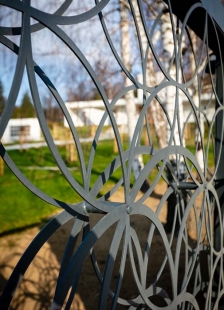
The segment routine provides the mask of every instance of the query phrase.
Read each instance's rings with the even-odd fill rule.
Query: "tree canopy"
[[[29,95],[28,92],[26,92],[23,97],[22,101],[21,106],[17,107],[15,107],[12,118],[31,118],[35,117],[35,111]]]

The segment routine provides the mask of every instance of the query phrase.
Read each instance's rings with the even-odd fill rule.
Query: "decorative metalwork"
[[[217,25],[214,11],[210,14],[206,1],[195,1],[191,6],[179,8],[182,4],[167,0],[167,5],[155,2],[149,2],[130,0],[125,2],[133,29],[132,33],[138,43],[142,77],[142,81],[137,80],[116,49],[104,18],[104,13],[109,4],[108,0],[97,1],[93,7],[84,13],[73,16],[66,16],[66,12],[72,1],[66,0],[55,13],[51,14],[32,7],[30,1],[1,0],[0,4],[22,12],[22,27],[0,27],[0,40],[3,45],[18,55],[13,81],[6,105],[0,120],[0,136],[2,136],[13,111],[25,68],[28,73],[29,83],[38,119],[48,146],[57,164],[64,176],[76,193],[80,195],[80,203],[70,204],[53,198],[32,184],[14,163],[1,143],[0,153],[4,161],[20,181],[38,197],[48,203],[64,210],[44,227],[26,250],[13,272],[0,298],[0,309],[7,309],[23,275],[40,248],[57,229],[74,217],[76,218],[67,245],[59,274],[54,298],[51,309],[61,309],[66,301],[65,309],[69,309],[78,286],[80,273],[84,259],[90,255],[97,276],[101,285],[98,309],[106,309],[109,301],[112,310],[119,304],[130,309],[160,309],[161,304],[152,298],[159,295],[164,309],[219,309],[223,295],[223,229],[222,202],[215,186],[217,171],[221,171],[222,147],[216,147],[216,165],[210,157],[214,149],[214,127],[218,118],[223,112],[222,94],[223,88],[216,91],[215,66],[220,63],[219,79],[223,80],[222,48],[223,44],[222,25]],[[46,75],[33,57],[32,48],[32,34],[45,28],[55,34],[80,61],[95,85],[105,106],[105,112],[99,124],[93,139],[88,163],[86,164],[83,151],[76,128],[61,96],[51,81],[51,77]],[[69,37],[61,26],[80,24],[97,16],[112,53],[129,85],[124,87],[113,99],[109,99],[95,71],[74,40]],[[69,125],[78,154],[83,181],[82,185],[74,178],[62,158],[50,133],[42,107],[37,84],[37,75],[44,82],[58,103]],[[113,112],[118,100],[134,90],[142,90],[142,106],[129,148],[125,150]],[[91,189],[90,184],[94,157],[97,152],[98,141],[107,117],[109,117],[118,148],[119,154],[105,169]],[[147,283],[147,269],[153,267],[149,260],[150,248],[155,234],[159,234],[163,242],[166,253],[160,268],[151,283]],[[94,247],[98,240],[113,224],[117,224],[109,251],[105,269],[100,270],[94,251]],[[153,107],[157,107],[156,115],[161,115],[166,124],[165,129],[168,135],[167,145],[161,148],[154,138],[154,131],[148,116]],[[130,261],[133,277],[137,287],[136,298],[126,299],[119,295],[127,257]],[[136,230],[131,224],[131,218],[135,215],[139,215],[148,219],[150,224],[143,254]],[[170,233],[167,233],[159,218],[161,210],[171,195],[175,195]],[[161,199],[156,210],[151,210],[145,203],[161,180],[167,184],[167,189]],[[141,154],[149,157],[132,187],[130,182],[132,166],[136,156]],[[102,187],[120,166],[122,171],[122,177],[112,189],[100,198],[96,198]],[[120,247],[122,251],[118,277],[115,290],[111,291],[111,279],[116,258]],[[150,187],[141,197],[137,196],[143,183],[156,167],[157,174]],[[193,118],[195,126],[195,147],[189,146],[186,138],[186,132]],[[124,188],[124,202],[110,202],[109,199],[122,184]],[[188,233],[188,217],[193,215],[196,241],[191,243]],[[163,283],[159,282],[166,267],[170,271],[170,291],[163,287]],[[89,213],[100,213],[104,215],[94,227],[90,228]],[[145,127],[147,131],[148,145],[141,145],[141,139]],[[185,253],[185,266],[179,266],[180,254],[183,248]],[[147,20],[147,11],[151,7],[156,15],[153,20]],[[16,45],[9,37],[15,35],[21,35],[20,45]],[[83,231],[82,242],[74,253],[77,237]],[[223,122],[219,123],[219,144],[223,139]],[[202,25],[194,27],[193,18],[202,18]],[[185,269],[183,278],[178,280],[178,274],[181,267]],[[219,230],[214,236],[214,213]],[[183,116],[181,111],[183,101],[188,108]],[[224,11],[222,4],[217,2],[216,11]],[[170,111],[167,104],[170,99],[174,111]],[[30,25],[30,17],[36,20],[36,24]],[[201,150],[202,165],[197,156]],[[165,38],[169,37],[169,48],[165,43]],[[205,269],[209,277],[203,276]],[[149,80],[154,72],[154,79]],[[204,262],[200,259],[204,254]],[[192,25],[194,32],[188,26]]]

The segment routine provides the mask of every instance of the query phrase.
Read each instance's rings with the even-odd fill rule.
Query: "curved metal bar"
[[[21,35],[22,31],[22,27],[2,27],[1,25],[0,30],[0,35]],[[69,7],[72,2],[72,0],[65,0],[63,4],[52,14],[57,15],[62,15]],[[45,28],[45,26],[39,23],[30,26],[31,33],[39,31]]]
[[[89,233],[83,241],[83,246],[80,246],[68,267],[65,274],[61,281],[61,283],[57,290],[55,291],[55,295],[53,303],[53,307],[62,307],[63,303],[68,291],[76,277],[77,272],[79,273],[83,261],[85,257],[86,257],[90,250],[103,233],[113,224],[123,217],[126,213],[124,208],[122,209],[119,208],[119,211],[115,209],[111,214],[108,214],[96,224],[92,231]]]
[[[104,32],[111,49],[116,59],[123,71],[126,75],[135,85],[138,84],[136,80],[129,71],[128,71],[123,62],[119,56],[110,37],[109,33],[106,26],[102,12],[99,13],[99,18]],[[94,1],[96,2],[94,3],[99,4],[99,1],[97,0]]]
[[[99,13],[108,4],[109,0],[101,0],[99,4],[95,6],[87,12],[80,14],[76,16],[63,16],[47,13],[39,10],[32,7],[30,7],[30,14],[34,19],[38,20],[43,17],[44,19],[49,21],[52,23],[60,25],[77,24],[82,23],[90,19]],[[6,0],[1,0],[0,3],[3,5],[8,6],[19,11],[24,12],[27,10],[27,6],[24,2],[19,3],[15,0],[10,0],[10,3]]]
[[[45,84],[51,92],[54,97],[58,103],[61,109],[62,110],[71,130],[78,151],[78,155],[79,157],[82,170],[81,169],[83,180],[84,186],[85,188],[85,183],[86,179],[84,176],[86,175],[86,171],[84,157],[83,153],[79,139],[76,129],[72,121],[72,119],[60,95],[55,87],[48,77],[46,75],[44,71],[34,62],[33,63],[34,69],[35,71]],[[17,54],[19,54],[19,47],[14,43],[7,38],[3,36],[0,36],[0,42],[1,42]]]
[[[87,174],[89,177],[89,181],[90,183],[90,178],[92,166],[93,164],[94,156],[96,152],[96,145],[98,142],[102,128],[103,124],[104,124],[106,119],[108,115],[108,113],[106,110],[100,122],[95,134],[93,142],[91,148],[89,159],[88,163]],[[129,91],[135,89],[133,88],[135,87],[131,86],[121,90],[113,99],[110,104],[111,109],[113,108],[116,103],[123,95]],[[119,146],[123,148],[120,143],[120,137],[118,141],[115,134],[116,141],[118,144],[118,148]],[[90,184],[87,185],[90,186]],[[123,150],[122,151],[123,153]],[[119,157],[120,159],[120,156]]]
[[[111,245],[108,255],[104,273],[103,280],[101,288],[100,297],[98,308],[98,309],[102,309],[106,308],[107,300],[109,293],[109,289],[113,270],[116,258],[120,244],[125,227],[124,223],[122,218],[118,223],[116,229]],[[114,301],[117,296],[117,294],[116,293],[113,299]],[[125,231],[125,236],[126,234],[126,229]],[[126,259],[126,254],[125,257]]]
[[[15,72],[11,89],[7,100],[6,105],[1,116],[0,123],[0,136],[1,138],[3,134],[8,123],[10,118],[11,118],[13,111],[20,87],[25,65],[27,54],[27,50],[25,44],[27,39],[28,33],[24,30],[29,27],[29,19],[26,15],[26,17],[23,17],[23,29],[21,37],[21,41],[20,45],[21,45],[20,51],[18,57],[16,68]]]
[[[219,184],[214,185],[222,156],[221,147],[215,154],[217,164],[215,168],[210,162],[211,145],[214,141],[213,127],[224,110],[222,100],[214,80],[213,64],[210,56],[213,47],[220,62],[221,77],[223,81],[223,48],[222,33],[217,23],[221,18],[214,18],[214,13],[208,8],[208,0],[196,0],[189,4],[182,4],[185,9],[184,15],[178,13],[176,0],[166,0],[167,6],[153,8],[147,13],[147,3],[141,0],[128,0],[125,7],[128,11],[129,35],[134,37],[133,52],[137,48],[135,68],[131,70],[120,56],[106,19],[109,0],[97,0],[83,13],[73,16],[65,16],[66,10],[70,8],[72,1],[66,0],[51,14],[32,7],[30,1],[0,0],[0,4],[21,12],[22,27],[0,27],[0,42],[17,56],[16,68],[6,104],[0,119],[0,136],[2,136],[11,117],[21,86],[25,68],[27,69],[29,85],[37,115],[49,149],[63,175],[72,188],[80,197],[81,202],[74,204],[67,204],[48,195],[32,184],[15,164],[0,142],[0,156],[24,186],[45,202],[64,209],[62,213],[58,215],[37,235],[23,255],[13,272],[4,291],[0,297],[0,308],[8,309],[14,293],[24,273],[40,248],[56,230],[72,218],[76,218],[69,235],[59,273],[51,309],[70,309],[80,281],[83,262],[89,254],[97,277],[101,286],[98,309],[106,309],[110,298],[110,308],[114,310],[118,304],[130,309],[149,308],[153,310],[162,310],[153,297],[157,296],[163,300],[164,310],[182,308],[199,310],[199,292],[204,292],[205,310],[212,309],[218,306],[223,293],[224,276],[223,271],[224,240],[223,233],[224,221],[221,202],[218,193]],[[103,103],[104,112],[91,142],[90,154],[86,164],[84,153],[75,124],[66,105],[51,79],[51,74],[46,75],[43,69],[35,61],[31,37],[33,33],[45,28],[57,37],[78,60],[85,70],[98,91]],[[114,97],[109,99],[102,80],[98,75],[90,59],[79,44],[64,32],[62,25],[92,25],[93,18],[97,21],[112,58],[116,62],[121,77],[129,80],[130,86],[121,88]],[[37,75],[54,97],[68,124],[78,153],[82,180],[81,186],[66,166],[51,134],[42,108],[40,92],[37,81]],[[131,142],[128,147],[123,143],[115,114],[120,99],[140,89],[143,96],[139,100],[140,111]],[[119,153],[102,168],[96,181],[92,184],[93,169],[98,150],[97,146],[106,123],[108,117]],[[149,110],[154,107],[155,101],[169,134],[166,138],[166,147],[159,149],[154,138],[153,120],[149,119]],[[104,269],[100,265],[95,254],[98,239],[103,236],[112,225],[116,226],[107,256],[107,262]],[[148,283],[147,272],[152,269],[150,254],[157,233],[161,239],[164,254],[152,280]],[[130,260],[133,280],[137,288],[135,298],[129,299],[120,295],[128,255]],[[141,249],[142,241],[135,226],[131,227],[131,222],[135,215],[146,217],[151,224],[146,228],[145,249]],[[191,25],[197,11],[203,13],[204,19],[200,29],[201,49],[196,52]],[[168,60],[164,60],[164,52],[158,47],[163,45],[163,33],[159,29],[165,19],[170,28],[169,33],[173,46],[170,50]],[[170,231],[168,233],[160,220],[161,213],[173,196],[172,206],[174,210]],[[146,205],[159,184],[160,180],[167,186],[159,202],[151,208]],[[133,163],[138,156],[144,156],[145,163],[133,185],[131,184]],[[185,139],[185,131],[193,118],[198,132],[195,136],[194,145]],[[116,287],[112,291],[112,279],[119,248],[122,252]],[[200,255],[205,251],[208,256],[208,271],[209,277],[206,281],[200,266]],[[157,172],[150,187],[140,196],[141,187],[155,168]],[[214,211],[220,226],[218,248],[213,236],[214,223]],[[194,230],[196,242],[191,243],[188,228],[189,217],[194,218]],[[90,213],[100,213],[105,215],[92,227]],[[109,191],[106,184],[120,168],[121,173]],[[124,185],[124,194],[114,202],[107,201]],[[184,121],[181,116],[183,100],[188,101],[188,111]],[[171,113],[168,107],[169,98],[165,94],[168,88],[173,88]],[[150,71],[147,63],[149,59],[153,64],[155,78],[152,83],[149,77]],[[192,68],[187,68],[186,60],[182,54],[182,48],[187,48],[186,58],[192,58]],[[20,35],[20,46],[16,44],[5,35]],[[162,283],[164,273],[170,272],[169,287]],[[142,136],[146,127],[148,145],[142,145]],[[137,81],[134,71],[143,73],[142,82]],[[220,145],[224,136],[224,124],[220,125]],[[203,95],[205,83],[210,87],[205,101]],[[83,236],[80,246],[76,247],[78,235],[82,232]],[[180,179],[180,167],[182,163],[186,170]],[[197,157],[200,146],[203,163]],[[203,119],[206,124],[206,135],[201,124]],[[106,193],[97,199],[102,189],[106,189]],[[30,25],[30,18],[36,19],[36,24]],[[155,21],[147,19],[154,14]],[[192,89],[197,91],[197,101]],[[181,267],[185,270],[179,278]],[[216,110],[212,107],[215,99]],[[214,36],[211,43],[210,33]],[[192,291],[188,289],[192,282]],[[118,11],[115,20],[118,22]],[[65,305],[66,294],[68,298]]]
[[[26,250],[13,271],[8,281],[6,286],[1,295],[0,301],[0,305],[1,309],[7,309],[9,306],[17,287],[21,281],[22,277],[37,253],[44,244],[56,230],[60,228],[64,224],[74,217],[65,211],[59,214],[50,221],[39,233],[31,243]]]
[[[122,150],[123,150],[120,137],[117,126],[116,121],[111,108],[108,101],[105,91],[102,86],[102,85],[99,80],[94,71],[87,60],[82,53],[75,44],[59,27],[52,25],[48,25],[48,26],[52,31],[56,33],[58,37],[62,39],[80,60],[90,75],[98,90],[101,95],[110,119],[115,135],[118,146],[119,151],[119,155],[121,159],[121,164],[122,170],[124,177],[124,186],[126,195],[127,197],[128,189],[126,179],[126,167],[124,163],[123,154]],[[96,205],[94,207],[98,208]]]
[[[23,185],[32,192],[39,198],[43,200],[48,203],[60,208],[62,208],[66,210],[71,214],[75,216],[80,213],[80,214],[85,215],[84,204],[83,202],[79,203],[76,205],[68,204],[62,201],[53,198],[46,194],[38,188],[31,182],[26,178],[14,163],[10,157],[1,143],[0,144],[0,154],[3,159],[7,165],[13,172],[14,174]]]

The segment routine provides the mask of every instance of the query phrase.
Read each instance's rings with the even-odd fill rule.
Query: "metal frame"
[[[223,120],[223,74],[222,51],[224,44],[223,33],[224,29],[223,8],[218,1],[186,1],[183,5],[178,1],[167,1],[172,27],[175,49],[173,61],[177,71],[181,69],[181,56],[179,47],[185,30],[190,26],[202,39],[202,45],[207,54],[208,71],[211,77],[212,95],[217,101],[217,112],[220,116],[216,118],[215,109],[213,122],[207,120],[207,109],[210,104],[210,100],[203,110],[194,104],[189,88],[199,72],[200,62],[196,64],[195,76],[188,81],[178,82],[171,77],[169,71],[164,66],[152,42],[152,33],[148,27],[141,0],[137,1],[148,43],[148,47],[165,78],[160,84],[152,87],[147,84],[144,78],[142,84],[128,71],[114,46],[103,17],[103,11],[109,0],[96,1],[96,5],[85,13],[75,16],[63,16],[72,1],[66,0],[54,14],[48,14],[31,7],[29,1],[1,0],[1,4],[22,12],[22,27],[14,28],[0,27],[0,41],[18,56],[17,66],[7,103],[0,120],[0,135],[1,137],[12,114],[20,87],[24,69],[27,69],[31,91],[37,115],[48,146],[59,168],[71,186],[82,197],[82,202],[75,205],[56,200],[33,185],[22,173],[12,160],[2,144],[0,144],[0,154],[7,165],[21,182],[40,199],[65,210],[46,225],[28,247],[15,268],[0,298],[0,309],[8,309],[14,293],[22,277],[38,251],[54,232],[72,218],[76,217],[66,248],[60,270],[51,309],[61,309],[69,292],[65,309],[70,309],[78,284],[83,261],[90,254],[98,278],[101,284],[101,290],[98,309],[106,309],[108,296],[112,298],[111,309],[115,309],[118,303],[129,309],[161,309],[150,299],[154,295],[162,296],[167,306],[163,309],[199,309],[198,295],[203,289],[205,309],[219,309],[224,288],[223,269],[223,163]],[[88,165],[85,164],[83,152],[76,129],[65,105],[55,86],[33,59],[31,37],[33,32],[42,30],[45,26],[61,39],[78,58],[87,71],[97,88],[105,105],[105,112],[93,139]],[[188,100],[191,107],[189,116],[193,113],[199,127],[199,114],[206,119],[210,131],[207,139],[213,140],[211,128],[215,121],[217,125],[216,140],[216,167],[214,173],[210,172],[207,162],[208,147],[203,143],[205,173],[200,167],[194,154],[183,145],[178,145],[173,141],[163,149],[155,149],[147,116],[147,110],[153,99],[157,100],[163,110],[172,132],[174,125],[160,98],[159,92],[167,86],[173,86],[182,91]],[[124,74],[132,82],[131,86],[125,88],[110,102],[101,83],[90,64],[81,51],[59,26],[81,23],[98,15],[103,31],[113,54]],[[67,120],[77,149],[83,178],[83,187],[74,179],[60,155],[48,128],[41,104],[36,80],[38,74],[57,101]],[[119,99],[129,91],[141,88],[147,95],[147,100],[143,99],[143,106],[129,150],[124,151],[116,120],[113,113],[113,107]],[[90,190],[91,171],[99,139],[105,120],[109,116],[120,153],[105,170]],[[145,281],[149,264],[148,258],[151,243],[156,230],[161,237],[167,254],[154,282],[147,286]],[[98,240],[115,222],[117,225],[110,248],[104,272],[99,269],[94,252],[94,246]],[[127,255],[129,255],[134,279],[138,288],[137,297],[131,300],[122,299],[119,295]],[[147,217],[152,223],[149,229],[145,252],[142,254],[136,230],[130,225],[130,217],[135,214]],[[171,194],[177,195],[173,224],[171,234],[167,234],[157,215]],[[152,192],[161,177],[168,185],[155,213],[143,203]],[[203,195],[200,212],[196,218],[196,226],[197,240],[193,247],[190,242],[187,231],[187,221],[191,208],[197,213],[196,201],[199,194]],[[148,154],[153,156],[145,165],[138,179],[130,190],[130,180],[132,163],[137,154]],[[97,194],[118,167],[121,167],[123,176],[110,192],[97,200]],[[110,283],[115,260],[120,244],[122,244],[122,256],[116,290],[111,292]],[[167,262],[170,268],[172,292],[172,297],[157,284]],[[143,196],[136,201],[137,194],[146,178],[154,167],[158,167],[158,177]],[[170,159],[170,155],[175,155],[178,169],[180,155],[184,160],[186,171],[185,179],[180,182],[173,169]],[[182,243],[186,250],[185,276],[180,286],[178,283],[179,257]],[[209,58],[210,48],[215,51],[220,63],[217,75],[217,85],[215,86]],[[123,183],[125,203],[113,203],[107,200]],[[204,279],[200,264],[200,253],[206,253],[209,279]],[[103,218],[90,230],[89,216],[92,212],[104,214]],[[141,146],[140,139],[145,119],[148,132],[149,145]],[[199,27],[190,16],[199,9],[204,15],[199,17],[204,21]],[[176,37],[173,12],[182,22],[179,37]],[[132,1],[129,1],[141,49],[141,40]],[[20,47],[13,43],[6,35],[21,35]],[[77,239],[82,230],[83,234],[82,243],[73,255]],[[147,57],[141,54],[142,68],[143,73],[147,71]],[[215,242],[213,239],[213,212],[215,212],[216,225]],[[174,256],[171,250],[174,238],[178,238]],[[176,95],[175,116],[178,121],[178,95]],[[188,291],[189,280],[194,282],[193,292]],[[39,22],[30,27],[30,16]],[[187,201],[183,202],[182,189],[187,192]],[[206,228],[206,234],[201,242],[203,224]],[[133,246],[136,250],[139,269],[136,265]],[[175,234],[176,221],[179,225],[177,236]],[[167,178],[166,169],[170,170],[171,178]],[[183,142],[184,129],[179,133]],[[159,22],[162,15],[158,15],[155,25]],[[195,169],[200,180],[195,177]]]

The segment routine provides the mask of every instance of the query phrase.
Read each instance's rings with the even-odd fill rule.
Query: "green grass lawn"
[[[46,203],[25,188],[13,174],[5,164],[5,171],[4,175],[0,177],[0,195],[1,199],[0,224],[0,234],[7,231],[11,231],[23,227],[29,226],[40,222],[47,217],[60,210]],[[9,151],[9,154],[15,163],[29,180],[40,189],[49,195],[64,202],[75,203],[82,200],[70,185],[60,171],[29,169],[26,168],[30,166],[35,167],[55,167],[57,166],[53,157],[47,147],[37,149],[33,148],[22,152],[16,151]],[[117,155],[113,153],[113,145],[112,141],[102,141],[97,146],[97,150],[92,169],[90,187],[93,185],[107,166]],[[105,194],[122,176],[121,167],[113,173],[112,177],[103,187],[98,196]],[[73,168],[71,172],[73,176],[78,183],[82,184],[82,178],[78,161],[74,163],[67,163],[67,166]],[[85,156],[86,164],[88,160],[90,149],[90,144],[82,144]],[[59,147],[59,151],[64,161],[66,157],[65,147]]]
[[[3,176],[0,176],[0,195],[1,199],[0,212],[0,236],[3,232],[12,231],[24,227],[39,223],[60,210],[55,207],[46,203],[32,193],[21,184],[9,169],[5,166],[5,172]],[[64,202],[75,203],[81,200],[79,196],[73,189],[59,170],[48,170],[26,169],[30,166],[35,167],[55,167],[57,166],[53,157],[47,147],[37,149],[33,148],[22,152],[18,151],[9,151],[9,155],[24,174],[31,182],[44,192],[51,196]],[[105,169],[117,155],[113,151],[113,141],[100,141],[97,146],[97,150],[92,169],[90,187],[92,187]],[[113,174],[100,191],[98,197],[107,193],[122,176],[121,168],[118,168]],[[78,160],[76,163],[67,163],[68,167],[73,168],[71,172],[76,181],[82,185],[82,177]],[[90,144],[86,143],[82,145],[86,163],[88,162],[90,150]],[[209,166],[214,167],[213,151],[211,147],[209,149]],[[149,182],[152,183],[158,173],[156,168],[149,174]],[[57,149],[65,161],[66,158],[66,151],[64,146]],[[194,147],[189,145],[188,149],[194,154]],[[144,156],[144,161],[149,160],[148,156]],[[131,179],[131,184],[134,182],[133,175]],[[127,142],[125,142],[125,149],[127,149]]]

